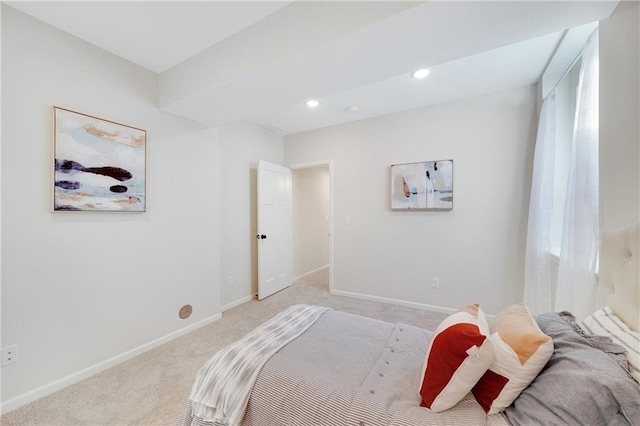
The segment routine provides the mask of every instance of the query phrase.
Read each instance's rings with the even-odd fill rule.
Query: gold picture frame
[[[85,114],[54,105],[53,110],[54,119],[53,211],[98,211],[121,212],[146,212],[146,130]]]

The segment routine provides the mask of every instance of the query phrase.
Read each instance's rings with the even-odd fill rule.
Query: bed
[[[639,225],[606,233],[602,242],[600,282],[596,290],[599,309],[591,316],[579,321],[568,312],[548,313],[533,318],[523,304],[512,305],[488,322],[479,305],[471,304],[450,315],[434,332],[403,324],[392,324],[318,306],[294,305],[216,354],[202,367],[177,422],[181,425],[408,425],[479,425],[538,424],[551,425],[640,424],[640,339],[640,290],[638,254],[640,243]]]

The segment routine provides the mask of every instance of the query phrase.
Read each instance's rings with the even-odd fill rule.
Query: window
[[[562,229],[564,217],[564,209],[567,190],[571,151],[571,146],[574,135],[576,116],[576,110],[581,61],[580,56],[572,65],[556,87],[556,132],[555,155],[553,187],[553,204],[551,222],[551,252],[554,256],[559,257],[562,238]]]
[[[535,314],[552,310],[570,310],[579,318],[592,313],[592,297],[597,267],[599,232],[599,175],[598,162],[599,90],[598,31],[596,29],[583,37],[579,50],[582,56],[574,62],[562,58],[560,66],[552,60],[543,77],[544,99],[540,116],[534,159],[525,264],[525,301]],[[557,269],[551,264],[554,257],[557,261]]]

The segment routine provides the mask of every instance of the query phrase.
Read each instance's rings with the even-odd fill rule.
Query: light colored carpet
[[[433,330],[446,315],[442,314],[397,306],[330,295],[328,291],[328,270],[324,269],[299,279],[294,285],[262,301],[253,300],[223,313],[222,319],[163,345],[92,377],[4,415],[0,419],[1,425],[173,425],[182,406],[188,395],[199,368],[220,348],[240,338],[255,327],[291,305],[301,303],[326,306],[334,309],[391,322],[400,322]]]

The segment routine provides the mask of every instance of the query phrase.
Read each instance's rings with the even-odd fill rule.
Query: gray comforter
[[[584,336],[570,314],[547,313],[539,316],[537,321],[543,332],[553,338],[554,346],[554,353],[544,369],[503,414],[510,423],[516,425],[537,425],[588,426],[605,425],[611,426],[624,425],[640,425],[640,386],[629,376],[626,362],[625,349],[603,336]]]

